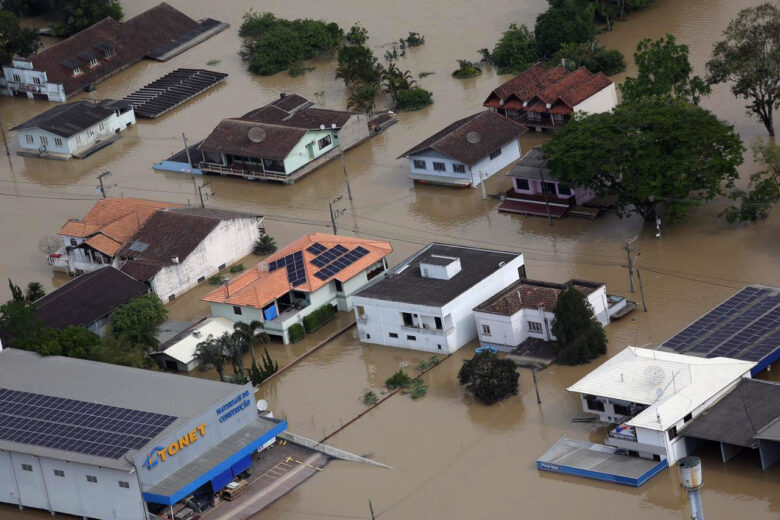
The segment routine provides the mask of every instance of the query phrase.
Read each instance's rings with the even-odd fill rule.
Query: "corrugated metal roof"
[[[217,338],[221,337],[225,332],[230,333],[234,332],[234,322],[223,317],[213,317],[206,320],[200,325],[195,327],[184,337],[165,350],[164,354],[184,364],[190,363],[193,359],[197,346],[200,342],[205,341],[210,336]]]
[[[569,391],[627,401],[649,406],[625,424],[631,426],[664,431],[692,411],[748,373],[755,363],[725,358],[702,358],[642,348],[627,347],[570,387]]]

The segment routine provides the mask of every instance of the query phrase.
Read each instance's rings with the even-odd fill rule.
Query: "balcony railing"
[[[637,437],[635,431],[632,429],[627,428],[617,432],[616,430],[612,430],[608,432],[608,437],[616,439],[628,441],[633,442],[637,442]]]

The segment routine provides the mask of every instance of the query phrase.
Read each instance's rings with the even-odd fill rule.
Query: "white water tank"
[[[690,456],[684,458],[679,461],[680,474],[683,488],[687,490],[692,490],[699,489],[703,484],[702,480],[701,461],[699,457]]]

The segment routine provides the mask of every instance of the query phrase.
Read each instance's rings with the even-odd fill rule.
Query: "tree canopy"
[[[503,34],[494,47],[492,53],[482,50],[483,54],[498,68],[500,73],[518,73],[528,68],[538,61],[538,52],[536,40],[532,34],[525,25],[519,25],[512,23]]]
[[[53,32],[58,35],[70,35],[87,28],[107,17],[117,20],[121,19],[123,15],[123,10],[118,0],[58,0],[53,2],[53,14],[61,20],[53,26]]]
[[[702,96],[709,94],[710,88],[701,77],[692,75],[693,69],[688,59],[688,45],[677,44],[674,35],[669,34],[655,41],[648,39],[640,41],[634,54],[634,59],[638,69],[637,77],[627,77],[621,88],[624,101],[630,101],[649,96],[668,96],[683,100],[694,104],[698,104]]]
[[[111,324],[112,335],[116,338],[126,337],[137,344],[143,344],[154,349],[157,345],[155,337],[157,326],[167,317],[167,311],[157,296],[152,293],[147,293],[117,308],[113,314]]]
[[[730,22],[724,34],[724,40],[717,42],[713,49],[713,57],[707,64],[707,81],[711,84],[730,82],[732,94],[750,101],[746,106],[748,113],[757,116],[765,126],[770,136],[775,136],[773,118],[774,112],[780,105],[780,8],[770,3],[765,3],[755,7],[741,10],[736,18]]]
[[[554,308],[554,319],[552,325],[552,332],[556,339],[553,345],[559,363],[567,365],[574,365],[586,363],[595,358],[606,353],[607,339],[603,328],[596,318],[592,307],[583,293],[574,288],[568,288],[561,292]]]
[[[751,175],[749,184],[746,189],[736,189],[728,196],[737,203],[728,207],[723,214],[729,223],[744,222],[753,222],[765,219],[769,216],[769,212],[773,205],[780,202],[780,147],[769,143],[765,144],[758,139],[753,142],[751,147],[756,162],[764,164],[765,168]]]
[[[495,353],[487,351],[476,354],[471,360],[465,360],[457,375],[461,385],[466,385],[468,390],[481,402],[488,405],[493,404],[512,395],[516,395],[518,391],[518,383],[519,375],[516,369],[516,365],[511,360],[499,358]]]
[[[27,57],[33,54],[39,49],[41,44],[37,32],[33,29],[21,27],[19,20],[11,11],[0,10],[0,66],[11,64],[14,55],[18,55],[23,57]]]
[[[636,213],[648,220],[659,216],[671,221],[683,220],[688,209],[724,193],[724,188],[731,188],[738,177],[737,166],[742,163],[742,143],[732,126],[720,121],[708,111],[682,101],[662,98],[643,98],[635,102],[621,104],[610,113],[601,113],[572,119],[564,129],[543,146],[552,174],[565,184],[589,188],[599,196],[616,196],[616,212],[621,217]]]
[[[613,49],[608,49],[601,45],[595,40],[585,43],[564,43],[558,51],[553,55],[553,62],[564,62],[569,69],[573,70],[584,66],[589,70],[593,72],[602,72],[608,76],[624,71],[626,67],[624,56],[620,51]]]
[[[584,43],[592,41],[598,31],[595,22],[595,5],[585,0],[549,0],[550,6],[548,10],[538,15],[534,30],[539,56],[546,58],[550,57],[558,51],[564,43]]]
[[[338,50],[338,65],[336,71],[336,78],[343,79],[347,87],[353,89],[362,85],[380,85],[383,69],[371,50],[366,44],[368,39],[367,30],[357,24],[352,26],[350,30],[345,37],[345,44]]]

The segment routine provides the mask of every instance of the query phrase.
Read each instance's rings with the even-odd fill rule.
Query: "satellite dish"
[[[467,133],[466,138],[467,142],[471,144],[476,144],[480,142],[481,140],[481,136],[478,132],[474,131],[472,131]]]
[[[326,126],[323,124],[320,125],[320,130],[325,130]]]
[[[261,413],[267,410],[268,408],[268,403],[266,400],[262,399],[256,402],[257,411]]]
[[[263,128],[258,126],[253,126],[255,127],[250,128],[248,132],[248,137],[250,141],[257,143],[262,142],[266,137],[266,133]]]
[[[331,128],[334,129],[338,128],[336,127],[338,126],[334,123],[335,124],[331,124]]]
[[[665,375],[664,371],[661,367],[657,366],[650,366],[645,369],[644,373],[647,381],[654,386],[658,386],[665,381]]]

